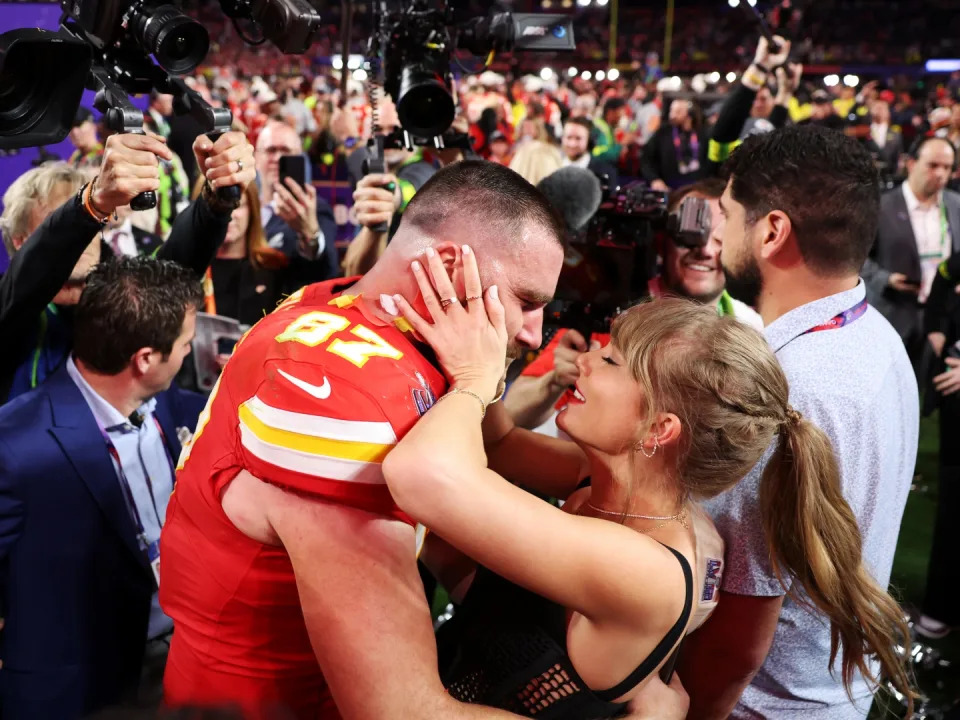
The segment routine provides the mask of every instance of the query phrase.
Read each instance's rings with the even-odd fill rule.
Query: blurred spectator
[[[570,118],[563,127],[561,146],[564,155],[563,166],[574,165],[593,171],[598,177],[608,177],[610,186],[615,187],[618,183],[618,174],[616,168],[592,155],[590,145],[590,138],[593,127],[589,121],[583,118]]]
[[[173,96],[168,94],[163,94],[155,90],[150,93],[148,109],[144,116],[144,128],[168,139],[172,131],[168,120],[174,115]]]
[[[955,167],[957,152],[949,142],[938,138],[927,138],[916,144],[907,162],[908,177],[902,186],[883,195],[880,206],[880,219],[877,238],[862,272],[867,285],[869,301],[884,315],[897,331],[904,343],[915,370],[919,373],[927,342],[923,332],[922,307],[928,295],[939,265],[955,251],[960,250],[960,195],[944,188]]]
[[[130,258],[102,264],[89,275],[75,315],[76,339],[73,355],[45,384],[0,409],[0,486],[0,581],[5,617],[3,644],[4,681],[0,694],[5,718],[52,717],[73,720],[120,701],[158,707],[162,694],[161,682],[173,624],[157,604],[159,542],[182,440],[192,434],[205,398],[170,386],[190,348],[201,290],[196,274],[171,262],[145,258]]]
[[[290,259],[291,267],[287,278],[294,286],[288,292],[310,283],[339,276],[339,260],[335,244],[336,228],[332,209],[326,200],[318,196],[312,184],[302,187],[290,177],[281,186],[279,174],[280,157],[302,155],[302,141],[291,126],[281,121],[272,120],[266,124],[259,136],[256,151],[256,164],[260,184],[261,222],[270,247],[280,250]]]
[[[291,262],[282,251],[268,246],[260,216],[260,204],[255,184],[251,183],[244,190],[239,207],[232,212],[225,238],[204,278],[204,310],[208,313],[234,318],[243,325],[251,326],[274,309],[284,296],[296,290],[284,275]]]
[[[953,105],[951,112],[951,121],[945,136],[960,153],[960,101]]]
[[[600,160],[609,164],[617,165],[624,149],[623,145],[617,142],[615,133],[625,113],[626,103],[621,97],[611,97],[604,102],[602,116],[594,119],[593,142],[592,154]]]
[[[702,165],[706,162],[707,142],[701,142],[699,123],[694,106],[690,100],[676,99],[671,102],[669,113],[669,123],[658,130],[644,149],[641,168],[643,176],[653,189],[664,191],[694,182],[702,176]]]
[[[509,166],[512,160],[511,146],[505,135],[499,131],[494,131],[488,139],[489,156],[488,160],[504,165]]]
[[[560,151],[552,145],[538,140],[531,140],[518,146],[509,167],[533,185],[563,166],[563,160]]]
[[[842,117],[836,114],[834,103],[831,100],[829,93],[822,89],[818,89],[811,94],[811,108],[809,118],[801,122],[805,124],[809,124],[818,125],[832,129],[842,130],[845,123]]]
[[[960,615],[956,599],[960,589],[954,569],[955,548],[960,547],[960,525],[956,520],[960,507],[960,445],[956,441],[960,425],[960,356],[957,344],[960,340],[960,294],[956,291],[960,283],[960,253],[953,253],[949,259],[941,264],[934,279],[924,312],[924,332],[933,349],[936,359],[929,375],[933,376],[926,389],[925,410],[929,412],[935,407],[939,410],[939,435],[937,508],[924,595],[915,629],[923,637],[934,639],[944,638],[954,628],[960,627]]]
[[[305,95],[309,87],[308,82],[297,77],[290,80],[285,91],[285,99],[279,111],[286,120],[291,123],[299,136],[304,137],[317,131],[317,125],[313,115],[305,104]]]
[[[69,134],[69,139],[76,149],[69,159],[69,163],[77,167],[96,167],[99,163],[103,153],[103,146],[98,139],[97,128],[92,111],[85,107],[79,106],[76,112],[72,128]]]
[[[101,234],[101,238],[111,254],[118,257],[127,256],[132,257],[140,255],[152,255],[157,252],[163,243],[163,239],[159,236],[133,224],[133,218],[134,212],[128,204],[117,208],[104,227]]]
[[[875,100],[870,107],[870,134],[864,144],[874,158],[883,177],[889,177],[896,174],[903,151],[903,144],[901,132],[890,125],[891,118],[889,104],[882,100]]]

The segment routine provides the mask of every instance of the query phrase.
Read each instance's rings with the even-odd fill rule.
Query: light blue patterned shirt
[[[116,449],[122,465],[123,472],[129,482],[132,495],[148,543],[158,541],[173,488],[172,468],[167,449],[153,416],[156,399],[151,399],[137,410],[144,420],[138,429],[134,425],[91,387],[79,372],[71,355],[67,360],[66,369],[83,396],[99,427],[105,431]],[[148,629],[148,639],[156,638],[173,630],[172,620],[159,607],[158,593],[154,591]],[[117,482],[122,483],[118,468]]]
[[[866,295],[862,279],[855,288],[803,305],[776,320],[763,331],[789,380],[791,405],[828,434],[839,460],[844,495],[856,515],[863,538],[863,562],[882,587],[888,586],[900,524],[915,468],[919,428],[918,385],[903,345],[895,330],[872,306],[858,319],[837,329],[804,334],[858,304]],[[840,682],[839,661],[832,678],[828,669],[830,638],[827,620],[785,597],[772,646],[764,664],[742,697],[732,717],[786,720],[856,720],[867,716],[872,698],[866,682],[858,676],[853,688],[856,705],[851,704]],[[771,570],[758,509],[759,484],[766,458],[736,487],[704,504],[726,543],[726,567],[722,582],[723,592],[752,596],[780,596],[785,592]]]

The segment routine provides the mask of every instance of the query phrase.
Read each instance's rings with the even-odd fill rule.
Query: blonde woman
[[[538,140],[529,140],[518,145],[509,167],[533,185],[537,185],[543,178],[551,174],[563,166],[563,159],[560,150],[551,144]]]
[[[382,469],[398,506],[481,567],[471,575],[458,563],[459,590],[468,585],[458,636],[445,653],[440,674],[453,697],[503,708],[523,716],[557,720],[617,717],[671,656],[691,619],[695,541],[690,519],[696,499],[713,497],[736,484],[775,443],[761,489],[768,544],[778,573],[791,575],[816,607],[828,617],[842,658],[842,678],[848,689],[854,668],[875,679],[871,656],[901,692],[913,697],[907,672],[894,646],[908,635],[899,606],[864,570],[857,523],[840,490],[838,465],[826,435],[789,406],[786,378],[762,335],[748,326],[684,299],[661,299],[625,313],[613,325],[611,344],[580,356],[576,398],[557,420],[573,443],[516,431],[494,402],[503,374],[507,338],[496,286],[483,291],[472,250],[462,247],[463,263],[456,276],[466,308],[437,256],[428,257],[429,271],[414,261],[413,269],[432,323],[422,318],[399,295],[393,298],[411,327],[432,346],[450,381],[450,389],[386,458]],[[512,484],[507,479],[567,500],[561,511]],[[486,425],[488,457],[480,422],[487,412],[498,413]],[[508,470],[506,479],[487,468],[488,461]],[[591,487],[574,490],[587,474]]]

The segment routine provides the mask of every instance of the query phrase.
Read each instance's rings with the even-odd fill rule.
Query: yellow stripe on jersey
[[[356,295],[342,294],[331,299],[327,304],[341,308],[350,307],[356,300],[358,296]]]
[[[381,463],[343,459],[312,454],[278,446],[262,440],[249,428],[242,421],[239,426],[242,445],[249,453],[263,461],[281,469],[321,478],[356,483],[385,485]]]
[[[264,422],[244,403],[238,410],[239,422],[263,443],[271,447],[296,451],[308,455],[315,455],[344,460],[351,460],[369,463],[380,463],[394,445],[377,443],[335,440],[273,427]]]

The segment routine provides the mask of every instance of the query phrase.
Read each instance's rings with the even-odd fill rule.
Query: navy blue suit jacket
[[[0,595],[5,626],[0,641],[0,712],[4,720],[79,718],[124,699],[136,690],[144,653],[154,580],[144,553],[138,547],[135,527],[126,506],[117,475],[94,417],[64,366],[40,386],[0,408]],[[174,462],[181,452],[176,428],[194,429],[205,398],[174,388],[158,395],[155,412]]]

